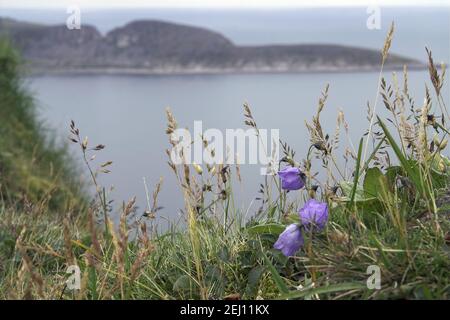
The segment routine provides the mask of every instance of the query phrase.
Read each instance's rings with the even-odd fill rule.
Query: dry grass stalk
[[[394,34],[395,26],[394,22],[392,22],[384,43],[382,51],[382,59],[377,88],[373,106],[373,110],[370,111],[370,120],[369,127],[364,148],[364,151],[362,159],[362,163],[365,163],[367,155],[369,144],[369,140],[372,139],[373,129],[376,112],[377,107],[380,88],[382,80],[382,76],[386,59],[388,58],[389,50],[390,49]]]
[[[70,231],[69,222],[67,218],[66,217],[63,221],[63,232],[65,248],[65,254],[67,265],[76,265],[76,260],[73,254],[72,247],[72,243]]]
[[[430,51],[427,47],[426,50],[428,57],[428,67],[430,78],[436,93],[438,100],[439,105],[441,110],[442,120],[444,120],[444,114],[450,121],[450,116],[444,102],[441,92],[444,82],[446,71],[446,66],[442,64],[442,70],[440,76],[433,59],[431,49]]]
[[[42,298],[44,298],[44,282],[42,277],[35,269],[32,261],[28,255],[27,251],[25,247],[22,243],[24,237],[26,232],[26,228],[23,228],[16,242],[16,246],[17,250],[20,254],[22,259],[22,265],[19,271],[18,277],[21,282],[25,283],[26,289],[24,298],[29,299],[33,297],[32,290],[33,284],[35,288],[36,286],[37,294]]]
[[[394,22],[392,22],[385,40],[382,51],[382,63],[383,65],[388,57],[389,52],[392,42],[394,34],[395,26]]]
[[[108,161],[100,165],[100,167],[94,170],[91,165],[91,162],[95,160],[97,154],[89,154],[92,152],[97,152],[103,150],[106,146],[102,144],[99,144],[89,149],[88,146],[88,138],[81,139],[80,130],[76,126],[73,120],[70,123],[70,135],[69,140],[79,145],[82,152],[84,162],[89,172],[92,181],[96,189],[96,193],[100,204],[100,208],[103,213],[104,225],[105,231],[108,235],[109,217],[108,219],[109,206],[104,196],[105,192],[98,182],[97,177],[98,173],[110,173],[110,170],[108,168],[112,163],[112,161]]]

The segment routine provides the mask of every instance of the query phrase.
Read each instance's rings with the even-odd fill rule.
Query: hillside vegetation
[[[45,210],[63,212],[80,204],[80,188],[75,181],[73,162],[64,148],[56,145],[51,138],[51,134],[41,122],[37,120],[36,113],[37,106],[33,98],[24,88],[20,74],[20,59],[18,54],[10,45],[8,41],[0,39],[0,197],[4,204],[20,208],[38,206]]]

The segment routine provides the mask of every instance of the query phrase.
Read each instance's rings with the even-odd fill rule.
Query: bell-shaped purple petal
[[[285,230],[280,234],[278,240],[274,243],[274,248],[282,251],[283,254],[288,257],[293,255],[300,249],[304,242],[303,236],[301,230],[299,226],[295,224],[290,224],[292,225],[287,226]]]
[[[299,210],[300,219],[303,226],[308,230],[312,227],[313,229],[318,231],[322,230],[325,226],[328,220],[328,207],[326,203],[318,201],[314,199],[310,199],[305,203],[304,207]]]
[[[304,187],[304,182],[301,176],[301,172],[299,168],[295,167],[287,167],[278,172],[278,174],[281,180],[282,189],[287,190],[298,190]]]

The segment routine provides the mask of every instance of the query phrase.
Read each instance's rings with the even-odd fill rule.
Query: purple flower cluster
[[[319,231],[323,230],[328,220],[328,207],[326,203],[318,201],[314,199],[309,199],[299,211],[300,224],[291,224],[280,234],[278,240],[274,243],[274,248],[282,251],[283,254],[288,257],[293,255],[301,248],[304,243],[303,235],[302,231],[304,230],[308,232]],[[297,190],[304,187],[304,183],[302,174],[299,168],[291,167],[287,167],[278,173],[284,190]]]

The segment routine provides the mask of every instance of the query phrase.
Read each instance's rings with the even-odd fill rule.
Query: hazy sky
[[[372,4],[378,4],[382,6],[393,5],[441,5],[450,6],[450,0],[0,0],[0,8],[15,7],[23,8],[64,7],[71,5],[77,5],[81,7],[198,7],[215,7],[219,8],[224,7],[239,7],[243,8],[247,7],[254,8],[281,7],[323,6],[344,6],[361,5],[366,6]]]

